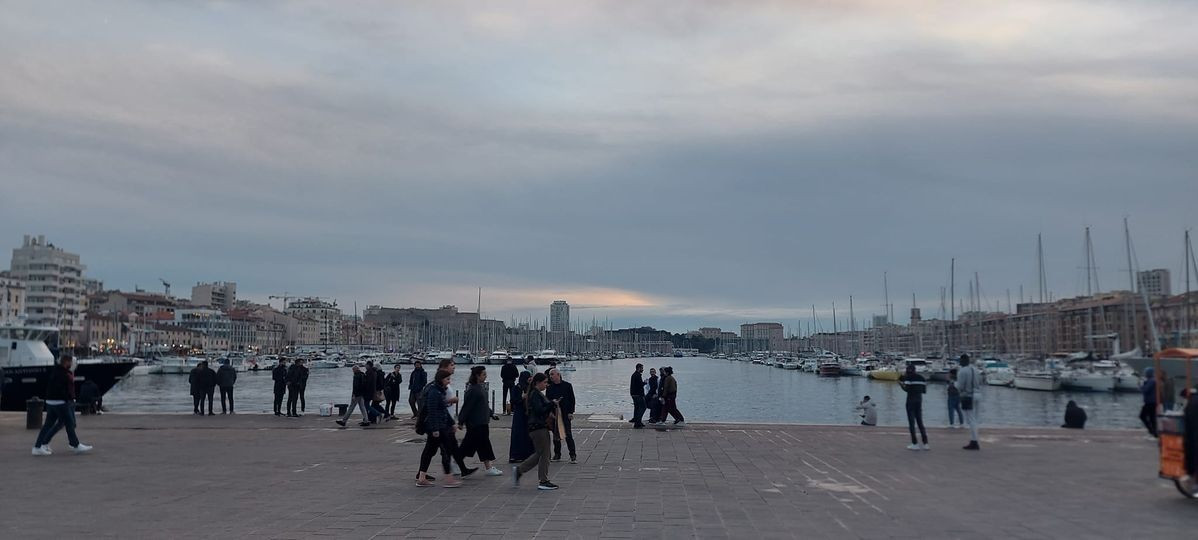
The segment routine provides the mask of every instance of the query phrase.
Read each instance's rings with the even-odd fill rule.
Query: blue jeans
[[[950,395],[948,398],[949,424],[954,425],[954,412],[956,416],[958,424],[964,424],[964,419],[963,412],[960,406],[960,397]]]
[[[59,405],[46,405],[47,414],[45,422],[38,436],[35,447],[48,444],[59,430],[65,427],[68,435],[68,440],[71,447],[75,447],[80,444],[75,431],[76,423],[73,400]]]

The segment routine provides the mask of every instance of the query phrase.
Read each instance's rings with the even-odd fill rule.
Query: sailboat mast
[[[1125,248],[1128,266],[1129,282],[1129,290],[1131,293],[1128,297],[1128,310],[1130,314],[1132,343],[1129,349],[1133,349],[1139,346],[1140,342],[1138,331],[1138,323],[1137,310],[1135,305],[1134,296],[1137,290],[1135,270],[1132,263],[1131,246],[1127,217],[1124,218],[1125,240]]]
[[[1185,262],[1185,303],[1184,328],[1186,333],[1186,337],[1183,346],[1190,346],[1192,335],[1190,315],[1192,307],[1190,284],[1191,262],[1193,259],[1193,250],[1190,238],[1190,232],[1187,228],[1185,232],[1185,249],[1186,253]]]

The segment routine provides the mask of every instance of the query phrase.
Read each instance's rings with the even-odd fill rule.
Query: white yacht
[[[548,365],[551,363],[556,363],[560,361],[560,358],[554,349],[544,349],[535,356],[535,362],[539,365]]]
[[[985,383],[992,386],[1012,386],[1015,378],[1015,372],[1007,363],[1000,360],[992,359],[983,360],[983,375]]]
[[[500,365],[506,363],[507,360],[511,359],[511,355],[505,349],[499,349],[491,352],[486,358],[487,363],[495,365],[496,364]]]

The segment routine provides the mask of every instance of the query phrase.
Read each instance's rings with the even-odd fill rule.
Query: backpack
[[[432,383],[428,383],[419,393],[417,397],[417,403],[419,404],[416,422],[414,428],[417,435],[425,435],[426,433],[424,425],[427,418],[427,407],[424,403],[424,399],[428,388]]]

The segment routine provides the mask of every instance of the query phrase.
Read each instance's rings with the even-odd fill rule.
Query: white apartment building
[[[341,343],[340,332],[342,313],[336,305],[317,298],[303,298],[290,302],[285,311],[289,315],[298,319],[315,321],[314,328],[316,332],[315,341],[303,341],[295,344],[314,345],[328,345]],[[301,339],[310,337],[304,334],[308,328],[300,327]]]
[[[231,319],[221,311],[208,308],[175,309],[173,324],[200,333],[203,337],[203,349],[208,350],[228,350],[231,346],[233,328]]]
[[[10,277],[7,272],[0,272],[0,322],[17,319],[23,316],[25,312],[26,292],[24,284],[21,280]]]
[[[191,303],[198,306],[205,306],[226,311],[233,309],[236,303],[236,282],[214,282],[212,283],[197,283],[191,290]]]
[[[1140,271],[1137,275],[1138,285],[1143,293],[1150,297],[1171,296],[1171,288],[1170,273],[1168,269],[1151,269],[1153,270]]]
[[[83,273],[86,267],[80,262],[80,257],[48,243],[43,235],[35,237],[25,234],[21,248],[13,249],[10,270],[11,278],[22,281],[25,286],[25,311],[29,324],[59,327],[65,335],[83,332],[86,307]]]

